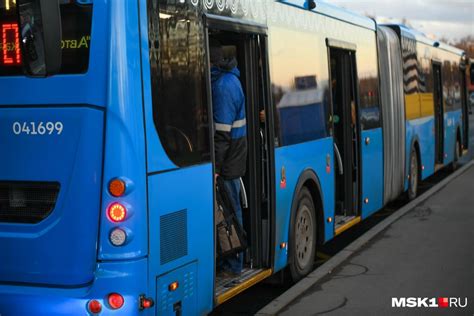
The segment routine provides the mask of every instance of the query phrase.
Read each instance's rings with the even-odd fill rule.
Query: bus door
[[[461,68],[460,70],[461,86],[461,93],[462,111],[463,125],[462,146],[463,150],[467,150],[469,145],[469,115],[467,95],[466,74],[466,69]]]
[[[443,94],[443,90],[441,72],[441,64],[433,61],[433,68],[434,90],[434,102],[435,124],[435,159],[437,164],[443,164],[444,160],[444,115]]]
[[[267,52],[267,40],[264,29],[254,25],[250,26],[243,25],[240,21],[233,23],[232,19],[220,19],[216,17],[207,17],[207,33],[209,42],[218,43],[223,47],[225,59],[235,58],[237,62],[237,67],[240,72],[240,78],[246,101],[246,121],[248,150],[247,157],[247,172],[242,179],[243,185],[242,204],[244,228],[246,232],[248,241],[248,248],[244,255],[243,273],[239,276],[230,276],[223,273],[220,268],[222,260],[216,256],[216,285],[215,289],[216,303],[220,304],[234,296],[238,291],[232,290],[236,287],[243,286],[247,287],[270,275],[271,257],[271,212],[274,202],[272,184],[273,152],[273,143],[267,140],[273,139],[271,124],[272,117],[269,108],[269,94]]]
[[[335,226],[337,234],[354,221],[360,219],[359,205],[360,179],[360,153],[359,142],[360,136],[358,128],[356,82],[355,51],[339,49],[340,48],[330,48],[330,63],[333,111],[335,164],[335,174],[336,217]]]

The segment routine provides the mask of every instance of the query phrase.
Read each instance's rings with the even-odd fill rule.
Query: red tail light
[[[108,208],[107,212],[109,220],[110,220],[115,223],[123,222],[126,218],[127,213],[127,209],[122,204],[118,203],[112,203]]]
[[[87,306],[90,313],[95,314],[99,314],[102,310],[102,306],[100,302],[96,300],[90,300]]]
[[[113,309],[120,309],[124,304],[124,300],[123,296],[117,293],[110,293],[108,297],[108,302],[109,306]]]

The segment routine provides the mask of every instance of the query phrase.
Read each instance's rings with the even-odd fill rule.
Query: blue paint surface
[[[435,170],[435,124],[434,117],[428,117],[412,120],[406,122],[406,176],[408,176],[410,168],[409,165],[409,159],[413,143],[417,142],[419,146],[422,169],[421,178],[423,180],[434,174]],[[461,131],[462,127],[462,110],[457,110],[444,113],[444,155],[443,164],[447,165],[453,161],[457,134],[457,130]],[[406,178],[405,185],[405,190],[408,190],[408,178]]]
[[[36,225],[0,224],[0,281],[11,281],[12,285],[0,285],[0,311],[1,315],[87,315],[86,302],[92,298],[100,300],[105,305],[101,315],[148,315],[138,310],[138,295],[145,294],[154,297],[150,292],[148,269],[148,225],[147,180],[144,115],[143,111],[140,39],[137,3],[132,1],[123,2],[95,0],[92,28],[91,57],[88,73],[75,75],[59,75],[44,79],[32,79],[24,77],[0,77],[0,89],[10,93],[0,93],[0,129],[2,153],[0,160],[0,180],[55,181],[61,183],[61,190],[56,207],[49,218]],[[12,123],[16,121],[61,121],[64,126],[63,135],[43,137],[11,136]],[[106,216],[106,209],[112,202],[121,202],[127,207],[129,216],[125,222],[114,225]],[[125,197],[114,198],[107,191],[108,181],[117,177],[124,179],[128,184]],[[121,248],[113,247],[109,241],[109,234],[114,227],[124,228],[128,233],[128,242]],[[104,301],[107,293],[118,292],[125,296],[125,306],[118,311],[112,311]],[[30,288],[24,283],[36,283]]]
[[[214,248],[214,225],[213,182],[212,163],[199,166],[186,168],[156,175],[149,177],[149,205],[150,213],[149,217],[150,239],[149,272],[151,276],[159,276],[189,264],[195,262],[197,291],[196,295],[198,303],[195,314],[204,314],[210,312],[213,306]],[[160,238],[160,221],[162,217],[181,211],[187,212],[187,254],[171,262],[162,264]],[[156,285],[155,278],[149,278],[149,286],[155,293]]]
[[[306,170],[310,170],[314,172],[318,178],[322,190],[323,210],[325,219],[328,217],[334,217],[334,164],[333,159],[334,153],[332,137],[323,139],[276,149],[275,156],[276,206],[277,204],[276,215],[275,265],[274,268],[275,272],[280,270],[286,266],[288,257],[288,249],[280,249],[280,243],[289,241],[289,233],[291,209],[292,202],[295,197],[295,190],[300,176]],[[330,240],[334,234],[334,224],[326,224],[324,231],[325,241]],[[281,187],[281,170],[283,166],[286,171],[286,188]],[[329,154],[330,160],[330,173],[326,172],[326,158]]]
[[[0,181],[19,181],[56,182],[61,185],[55,208],[49,216],[38,224],[16,224],[0,223],[0,282],[38,283],[69,286],[83,285],[93,280],[96,254],[100,200],[100,187],[102,172],[103,111],[86,108],[58,108],[12,109],[0,108],[0,133],[2,141],[0,145]],[[16,136],[12,127],[16,122],[24,123],[38,122],[61,122],[64,127],[62,133],[29,135],[25,133]]]
[[[99,315],[131,315],[155,315],[153,309],[139,311],[137,293],[147,293],[146,281],[147,275],[142,272],[147,270],[147,260],[143,260],[99,263],[95,268],[96,272],[96,278],[93,284],[84,287],[68,289],[41,287],[14,286],[0,285],[0,310],[3,316],[21,316],[25,315],[46,316],[53,315],[62,316],[79,315],[90,316],[87,310],[87,305],[90,299],[98,300],[102,306],[102,311]],[[120,293],[124,298],[124,306],[119,310],[111,310],[106,300],[107,294],[112,292]]]
[[[458,130],[462,136],[462,110],[456,110],[454,111],[446,112],[444,116],[445,128],[444,150],[445,154],[444,159],[444,164],[446,165],[452,163],[454,160],[455,148],[457,137]],[[462,139],[460,139],[460,143],[462,144]]]
[[[405,173],[406,171],[405,190],[408,190],[408,176],[410,168],[410,156],[413,145],[416,141],[419,145],[421,164],[424,168],[421,173],[422,180],[434,174],[435,160],[435,126],[434,117],[425,117],[427,118],[414,119],[406,122],[406,166]]]
[[[383,207],[384,173],[383,141],[382,128],[379,128],[370,130],[363,131],[361,136],[362,166],[362,218],[366,218]],[[366,143],[366,139],[370,139],[369,144]],[[368,199],[368,203],[365,203],[365,199]]]
[[[148,253],[147,198],[146,193],[147,187],[145,150],[145,129],[143,123],[143,115],[141,81],[140,48],[135,44],[139,42],[138,19],[138,9],[136,3],[127,1],[123,3],[115,2],[110,2],[109,6],[110,14],[112,18],[109,45],[109,55],[108,59],[110,64],[108,84],[108,99],[106,121],[106,138],[104,150],[104,175],[102,187],[103,191],[99,251],[99,259],[104,260],[115,260],[134,259],[145,257]],[[126,221],[119,225],[113,223],[106,217],[106,209],[114,202],[123,203],[127,208],[129,215]],[[115,198],[108,193],[108,185],[111,180],[118,177],[128,181],[128,187],[125,197]],[[119,226],[129,231],[129,240],[124,247],[114,247],[109,240],[109,236],[112,229]]]

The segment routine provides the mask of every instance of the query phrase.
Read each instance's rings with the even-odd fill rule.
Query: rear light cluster
[[[118,202],[114,202],[108,206],[107,211],[107,217],[112,223],[117,224],[124,222],[129,214],[127,208],[123,203]],[[108,191],[112,197],[119,198],[124,196],[127,190],[127,185],[125,181],[116,177],[109,182]],[[118,247],[125,245],[127,241],[128,234],[125,229],[119,228],[115,228],[110,232],[109,239],[112,245]],[[112,305],[109,301],[109,305],[112,306]]]
[[[113,310],[117,310],[123,307],[123,306],[125,302],[124,297],[120,294],[116,293],[112,293],[107,296],[106,302],[107,307]],[[87,307],[89,313],[93,315],[97,315],[101,313],[103,308],[101,302],[95,299],[93,299],[88,302]]]

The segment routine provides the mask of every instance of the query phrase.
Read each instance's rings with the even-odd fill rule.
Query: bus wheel
[[[418,191],[419,177],[418,158],[415,149],[412,149],[412,151],[410,157],[410,173],[409,182],[408,195],[408,199],[409,201],[413,200],[417,197]]]
[[[459,166],[459,163],[458,163],[460,156],[460,144],[459,140],[456,140],[456,142],[454,152],[454,159],[451,165],[451,168],[453,172],[457,170]]]
[[[298,197],[298,204],[295,212],[293,212],[293,227],[289,246],[291,262],[289,267],[290,269],[292,280],[295,282],[302,278],[312,271],[316,249],[316,225],[317,225],[313,200],[309,191],[307,188],[302,188]]]

